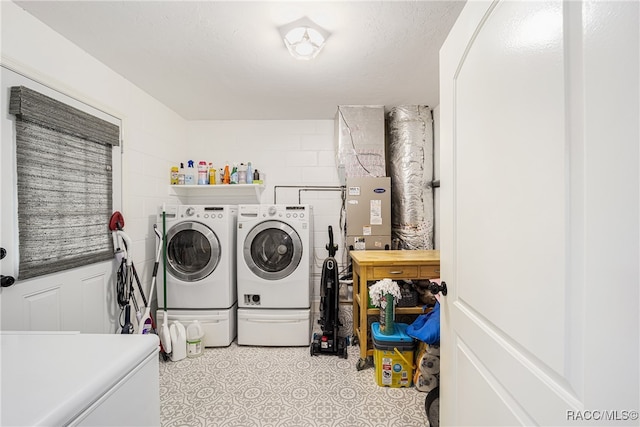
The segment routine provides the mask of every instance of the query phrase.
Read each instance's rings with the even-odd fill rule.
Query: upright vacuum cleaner
[[[322,334],[314,333],[313,340],[311,344],[310,351],[312,356],[320,354],[337,355],[342,358],[347,359],[347,354],[348,338],[339,336],[339,328],[341,325],[338,317],[339,311],[339,282],[338,265],[334,257],[339,246],[334,245],[332,227],[328,225],[329,242],[326,246],[330,256],[324,261],[321,275],[320,306],[320,318],[318,322],[321,326]]]

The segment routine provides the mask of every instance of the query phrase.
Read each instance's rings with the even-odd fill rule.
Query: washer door
[[[195,282],[207,277],[216,269],[221,257],[220,243],[214,232],[207,226],[199,222],[187,221],[178,224],[170,228],[167,233],[167,272],[177,279],[189,282]]]
[[[253,273],[261,278],[269,280],[279,280],[288,276],[296,270],[302,257],[302,242],[299,235],[290,225],[280,221],[270,220],[258,224],[248,233],[244,243],[243,251],[246,264]]]

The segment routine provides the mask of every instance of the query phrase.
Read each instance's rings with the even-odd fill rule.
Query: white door
[[[639,2],[516,1],[468,2],[441,50],[441,241],[442,277],[450,290],[442,302],[442,374],[440,412],[442,425],[638,425],[640,356],[639,349],[639,116]]]
[[[0,330],[31,330],[50,331],[71,330],[95,333],[116,332],[118,318],[114,279],[115,263],[111,261],[93,264],[81,268],[25,280],[17,280],[18,262],[18,233],[15,152],[15,134],[14,117],[8,113],[10,86],[23,85],[105,119],[114,122],[114,118],[102,113],[7,68],[2,66],[0,118],[1,122],[0,167],[1,182],[0,189],[0,246],[6,250],[6,255],[0,262],[0,273],[4,276],[11,276],[17,279],[12,286],[0,288],[0,305],[1,311]],[[119,206],[120,194],[119,187],[120,157],[114,153],[114,207]],[[105,233],[109,232],[105,223]]]

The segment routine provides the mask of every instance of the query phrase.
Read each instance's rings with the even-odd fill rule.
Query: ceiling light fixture
[[[280,33],[287,48],[292,56],[297,59],[306,60],[314,59],[321,50],[330,34],[329,32],[316,24],[306,16],[279,28]]]

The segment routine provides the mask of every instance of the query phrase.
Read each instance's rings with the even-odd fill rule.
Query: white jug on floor
[[[197,357],[203,354],[203,350],[202,339],[204,336],[204,332],[202,326],[198,320],[193,320],[187,327],[186,332],[187,354],[188,357]]]
[[[186,332],[184,326],[180,322],[174,321],[170,326],[170,333],[172,349],[171,356],[170,356],[172,361],[178,361],[186,358]]]

